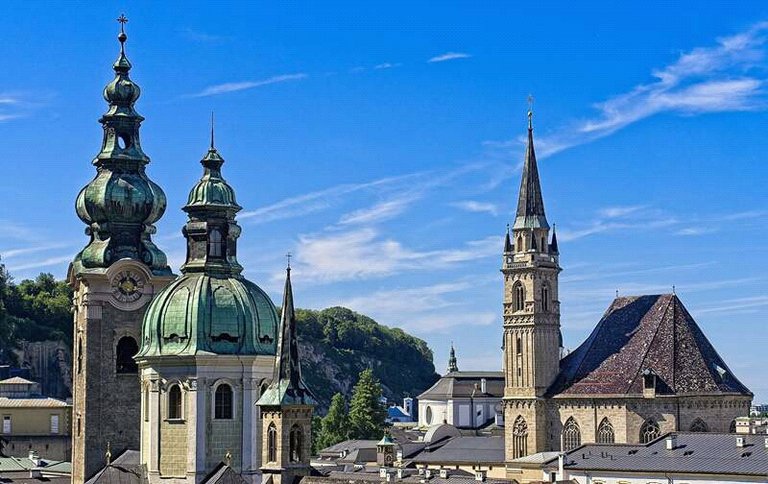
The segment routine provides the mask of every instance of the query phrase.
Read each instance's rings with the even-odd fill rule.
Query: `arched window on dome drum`
[[[223,254],[223,242],[221,232],[215,228],[210,231],[209,236],[209,241],[208,252],[209,256],[217,257],[221,257]]]
[[[215,389],[214,400],[214,419],[233,419],[233,391],[229,384],[221,384]]]
[[[133,358],[138,352],[139,348],[135,339],[129,336],[125,336],[120,339],[116,347],[116,372],[120,374],[134,374],[138,373],[138,368],[137,364]]]
[[[709,428],[707,424],[700,418],[695,418],[691,424],[689,428],[690,432],[709,432]]]
[[[303,434],[301,428],[296,424],[290,429],[289,440],[289,456],[291,462],[300,462],[302,457]]]
[[[528,429],[526,420],[520,415],[514,421],[512,432],[512,446],[513,458],[519,458],[528,455],[527,443]]]
[[[549,311],[549,297],[550,297],[548,284],[544,283],[541,290],[542,308],[543,311]]]
[[[579,426],[573,417],[569,417],[563,428],[563,451],[569,451],[581,446],[581,435]]]
[[[168,420],[177,420],[182,419],[182,395],[181,390],[178,384],[174,384],[169,388],[168,395]]]
[[[277,431],[276,427],[274,423],[270,423],[267,434],[268,434],[267,442],[268,458],[268,462],[277,462]]]
[[[660,433],[660,428],[657,422],[653,419],[648,419],[642,424],[640,431],[640,443],[648,443],[654,440],[659,437]]]
[[[602,419],[601,423],[599,425],[596,439],[598,444],[613,444],[615,441],[615,434],[614,429],[611,423],[607,417]]]
[[[513,307],[514,311],[520,311],[524,309],[525,299],[525,290],[522,284],[518,281],[513,288],[514,305]]]
[[[433,418],[433,412],[431,407],[427,406],[425,414],[425,417],[427,425],[431,425]]]

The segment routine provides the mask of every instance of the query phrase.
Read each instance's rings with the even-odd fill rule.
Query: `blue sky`
[[[170,204],[154,238],[177,270],[183,258],[181,206],[201,171],[198,161],[206,150],[210,111],[217,112],[217,146],[227,161],[223,169],[243,205],[240,257],[248,276],[279,301],[286,251],[294,253],[296,304],[314,308],[342,304],[425,338],[434,350],[437,370],[444,371],[450,341],[455,341],[461,369],[500,368],[501,314],[500,240],[514,208],[522,159],[528,93],[535,96],[535,134],[548,219],[557,224],[561,247],[562,324],[566,347],[574,348],[588,335],[615,294],[670,293],[672,285],[736,375],[756,393],[756,401],[768,401],[766,316],[768,309],[768,245],[763,237],[768,227],[768,95],[768,6],[760,2],[708,2],[695,7],[648,1],[636,9],[614,2],[510,2],[479,6],[477,2],[385,2],[327,2],[289,6],[268,2],[79,2],[62,8],[51,2],[7,2],[0,5],[0,141],[5,171],[0,187],[6,202],[0,205],[0,255],[17,280],[45,270],[63,278],[68,261],[87,241],[73,207],[76,193],[95,174],[90,162],[101,144],[99,117],[106,109],[101,94],[118,51],[116,17],[123,11],[129,18],[127,52],[134,65],[131,76],[144,90],[136,109],[147,118],[142,129],[143,147],[152,160],[147,173],[164,188]]]

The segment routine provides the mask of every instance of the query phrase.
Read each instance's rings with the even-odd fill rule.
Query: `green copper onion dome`
[[[145,172],[145,166],[151,161],[141,148],[139,129],[144,118],[135,111],[134,105],[140,94],[140,89],[129,77],[130,63],[125,54],[125,43],[127,37],[122,29],[118,38],[121,45],[119,57],[113,66],[116,77],[104,88],[104,98],[109,104],[108,110],[99,120],[103,127],[102,149],[93,161],[97,172],[95,178],[82,189],[76,199],[76,213],[87,226],[86,233],[90,238],[88,245],[77,255],[70,268],[71,276],[87,271],[103,271],[117,260],[128,258],[144,262],[155,275],[171,275],[165,254],[157,248],[151,240],[151,235],[155,233],[154,224],[162,217],[167,204],[165,195],[160,187],[149,179]],[[127,20],[121,16],[122,25]]]
[[[245,355],[274,355],[276,351],[278,323],[277,310],[269,297],[261,288],[241,276],[242,268],[236,258],[237,239],[242,231],[235,221],[235,215],[241,208],[235,201],[235,192],[221,176],[221,167],[224,161],[211,143],[211,147],[201,162],[204,168],[203,176],[190,192],[188,203],[184,208],[190,218],[182,231],[187,241],[187,258],[181,269],[182,275],[163,290],[152,301],[144,317],[142,333],[143,339],[137,359],[168,355],[228,354]]]

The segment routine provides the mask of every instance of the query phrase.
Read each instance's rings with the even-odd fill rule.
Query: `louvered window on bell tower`
[[[517,252],[522,252],[524,251],[523,242],[523,238],[520,236],[518,236],[517,239],[516,248]]]
[[[514,311],[520,311],[524,309],[525,297],[525,291],[523,285],[518,281],[515,285],[513,290],[514,300]]]
[[[211,229],[209,236],[209,248],[208,252],[209,256],[217,257],[221,257],[223,252],[223,242],[221,232],[217,229]]]

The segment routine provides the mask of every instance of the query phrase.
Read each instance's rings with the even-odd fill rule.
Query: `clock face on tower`
[[[143,294],[144,281],[141,275],[129,270],[127,270],[117,274],[117,275],[112,282],[112,293],[114,298],[121,302],[126,303],[137,301]]]

